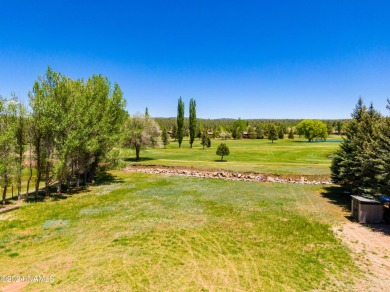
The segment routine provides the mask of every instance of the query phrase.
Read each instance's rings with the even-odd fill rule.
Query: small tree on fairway
[[[280,139],[284,139],[284,132],[282,127],[280,127],[278,133],[278,138]]]
[[[269,131],[268,139],[272,141],[273,144],[273,141],[278,139],[277,130],[275,125],[271,125]]]
[[[162,136],[161,136],[164,147],[165,148],[167,147],[165,146],[169,144],[169,142],[168,135],[166,130],[165,128],[162,132]]]
[[[176,143],[177,135],[177,129],[176,125],[173,125],[171,132],[170,138],[171,137]]]
[[[125,138],[124,145],[136,150],[136,159],[138,162],[139,158],[140,150],[149,146],[154,147],[157,143],[157,138],[161,136],[161,132],[158,125],[152,118],[140,115],[136,115],[128,119],[126,126],[126,134]]]
[[[293,128],[291,128],[288,135],[288,139],[294,139],[294,137]]]
[[[224,156],[228,156],[230,153],[228,146],[224,143],[221,143],[218,147],[216,153],[217,155],[221,156],[221,161],[222,161]]]
[[[202,134],[201,141],[201,145],[203,146],[203,150],[205,146],[208,148],[212,147],[211,146],[211,140],[207,132],[208,131],[204,131]]]

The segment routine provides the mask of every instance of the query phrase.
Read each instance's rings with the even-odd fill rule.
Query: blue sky
[[[38,75],[42,75],[49,64],[54,70],[74,78],[84,78],[101,73],[120,85],[127,100],[127,109],[130,113],[143,112],[147,105],[152,116],[176,116],[177,101],[180,95],[185,102],[187,113],[190,98],[196,98],[198,118],[349,118],[359,95],[368,103],[372,101],[378,110],[386,114],[386,99],[390,97],[390,1],[335,1],[331,0],[283,1],[210,1],[197,0],[175,1],[81,1],[5,1],[0,1],[0,95],[7,96],[14,92],[27,102],[27,95]]]

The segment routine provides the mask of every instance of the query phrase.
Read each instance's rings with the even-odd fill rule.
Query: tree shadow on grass
[[[219,160],[214,160],[214,162],[223,163],[229,162],[226,160],[217,159]]]
[[[345,216],[348,220],[352,222],[356,222],[351,215],[351,197],[349,192],[346,192],[345,188],[338,186],[331,186],[324,188],[324,192],[320,193],[323,197],[328,199],[331,203],[338,206],[344,210],[344,211],[349,212],[349,215]],[[365,223],[367,224],[362,223],[362,225],[369,227],[372,231],[381,233],[385,235],[390,236],[390,224],[374,223]]]
[[[28,203],[39,202],[44,202],[49,200],[52,201],[58,201],[67,199],[72,196],[81,193],[85,193],[90,192],[85,185],[81,185],[80,187],[75,187],[65,190],[64,186],[60,195],[59,193],[58,195],[57,191],[56,185],[52,185],[50,188],[50,194],[46,196],[44,189],[40,189],[37,196],[35,196],[35,191],[30,191],[27,197],[23,196],[24,201]]]
[[[112,174],[107,172],[101,172],[97,174],[95,179],[95,183],[86,185],[81,181],[79,187],[75,187],[75,182],[72,183],[72,187],[66,189],[66,185],[62,187],[62,193],[57,195],[57,185],[55,184],[50,186],[50,195],[45,194],[44,188],[41,188],[36,197],[35,190],[30,191],[27,197],[24,192],[21,199],[28,203],[39,202],[44,202],[49,200],[54,201],[64,200],[74,195],[82,193],[88,193],[92,191],[88,189],[88,186],[93,185],[106,185],[116,183],[121,183],[125,180],[120,179]],[[7,205],[12,205],[17,203],[17,195],[12,198],[7,198]]]
[[[351,211],[351,199],[350,194],[346,192],[346,191],[343,187],[337,186],[328,186],[330,187],[325,187],[323,192],[321,194],[323,197],[328,199],[331,203],[336,205],[342,208],[344,211],[349,212]]]
[[[95,181],[95,185],[107,185],[117,183],[123,183],[124,181],[124,180],[119,178],[108,172],[102,172],[97,174]]]
[[[132,158],[123,158],[124,161],[129,162],[136,162],[149,161],[154,160],[156,159],[144,157],[140,157],[138,161],[135,157],[130,157]]]

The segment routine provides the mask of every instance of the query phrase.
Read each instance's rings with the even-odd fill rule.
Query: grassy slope
[[[334,142],[328,142],[308,143],[307,140],[299,139],[289,140],[287,139],[274,141],[273,145],[270,140],[230,140],[224,141],[216,140],[212,140],[212,148],[203,150],[198,139],[194,142],[194,148],[190,150],[188,140],[184,140],[181,148],[179,150],[177,142],[171,142],[166,149],[158,148],[141,151],[141,161],[136,163],[143,164],[151,164],[175,166],[186,166],[206,168],[223,169],[238,171],[251,171],[263,173],[282,174],[309,175],[314,175],[329,176],[330,156],[338,147],[340,143]],[[218,161],[221,158],[215,154],[217,146],[223,141],[230,147],[230,155],[226,157],[228,163],[222,163]],[[122,149],[121,156],[131,160],[134,156],[133,150]],[[341,139],[335,136],[330,139]]]
[[[71,196],[66,199],[26,205],[17,211],[0,215],[0,260],[2,274],[24,274],[55,275],[54,288],[64,291],[77,290],[126,290],[130,288],[138,290],[189,290],[214,289],[245,290],[310,290],[318,288],[337,290],[341,286],[347,289],[348,283],[341,284],[341,274],[347,279],[356,271],[347,251],[330,231],[330,224],[340,219],[341,213],[321,196],[321,186],[237,182],[207,179],[167,177],[117,171],[112,173],[119,178],[110,184],[91,187],[89,191]],[[51,284],[31,284],[26,288],[46,290]]]

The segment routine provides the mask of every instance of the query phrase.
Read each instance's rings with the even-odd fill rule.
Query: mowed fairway
[[[208,149],[202,149],[199,139],[195,140],[193,149],[189,149],[189,144],[188,140],[184,140],[182,144],[182,148],[178,148],[178,142],[171,142],[166,149],[160,148],[149,149],[141,151],[141,160],[137,164],[151,165],[186,166],[201,168],[220,169],[235,171],[249,171],[272,174],[280,174],[330,176],[329,168],[331,163],[331,156],[338,148],[340,143],[331,141],[339,140],[340,136],[330,137],[327,142],[308,142],[304,139],[285,140],[278,140],[273,143],[268,139],[258,140],[247,139],[237,140],[230,140],[222,141],[218,139],[212,140],[212,147]],[[218,146],[222,142],[227,144],[230,149],[230,155],[223,158],[228,162],[219,162],[220,157],[216,155],[216,150]],[[127,149],[122,149],[121,157],[132,159],[135,157],[134,151]]]
[[[203,291],[227,290],[232,291],[276,291],[325,289],[330,290],[349,289],[353,277],[358,273],[348,251],[332,233],[331,225],[345,215],[320,194],[326,191],[321,186],[285,184],[238,182],[221,180],[172,177],[112,171],[113,178],[100,185],[90,187],[87,191],[57,200],[49,199],[45,202],[27,204],[17,211],[0,215],[0,258],[2,275],[54,275],[54,283],[29,283],[25,290],[46,290],[51,288],[61,291],[145,290],[168,291],[182,290]],[[0,283],[0,287],[5,287],[9,283]]]

